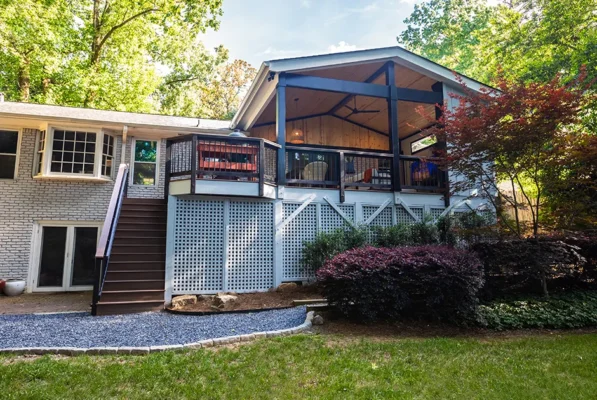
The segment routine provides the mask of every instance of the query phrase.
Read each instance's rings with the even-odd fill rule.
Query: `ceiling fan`
[[[377,113],[381,111],[379,110],[360,110],[357,108],[356,101],[356,97],[353,98],[354,102],[354,107],[348,107],[350,106],[346,105],[343,106],[351,111],[345,118],[349,118],[350,116],[358,114],[371,113]]]

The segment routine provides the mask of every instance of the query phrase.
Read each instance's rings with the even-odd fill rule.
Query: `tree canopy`
[[[210,51],[200,42],[200,35],[208,29],[218,29],[223,0],[0,0],[0,89],[11,100],[140,112],[170,112],[180,115],[216,117],[225,117],[239,103],[239,91],[246,85],[246,79],[227,83],[241,85],[233,91],[238,95],[231,100],[229,90],[221,89],[227,104],[214,104],[213,95],[201,95],[205,88],[217,81],[215,72],[238,65],[240,61],[228,63],[228,53],[222,46]],[[194,82],[193,86],[181,87],[183,82]],[[253,72],[245,68],[249,76]],[[173,98],[178,104],[173,107]]]
[[[399,35],[398,41],[409,49],[471,77],[490,82],[501,68],[508,76],[529,81],[550,81],[559,73],[573,80],[582,65],[586,66],[589,80],[597,76],[597,58],[593,56],[597,51],[597,2],[593,0],[512,0],[490,3],[485,0],[430,0],[415,6],[414,12],[405,21],[407,29]]]

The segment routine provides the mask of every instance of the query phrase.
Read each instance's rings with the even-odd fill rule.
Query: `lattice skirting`
[[[302,262],[303,243],[314,240],[318,232],[329,232],[349,224],[356,224],[371,220],[370,226],[389,226],[399,223],[414,223],[416,217],[420,219],[426,213],[437,219],[444,210],[439,208],[410,207],[410,211],[399,205],[389,205],[379,211],[380,205],[360,204],[337,204],[333,207],[327,203],[310,203],[291,219],[290,218],[303,203],[297,202],[283,202],[277,209],[274,201],[214,200],[179,198],[175,200],[173,236],[171,270],[172,294],[197,293],[215,293],[221,291],[250,292],[267,290],[282,281],[300,281],[314,279],[314,272]],[[286,224],[279,230],[278,248],[276,248],[276,225],[287,220]],[[282,211],[276,218],[275,209]],[[276,259],[280,265],[275,268]]]
[[[192,293],[212,293],[223,291],[247,292],[265,290],[274,286],[273,277],[273,203],[256,201],[202,200],[178,199],[176,205],[173,264],[173,294]]]

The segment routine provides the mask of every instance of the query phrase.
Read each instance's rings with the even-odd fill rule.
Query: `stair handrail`
[[[96,315],[98,303],[102,292],[108,266],[117,225],[119,218],[123,200],[126,194],[127,185],[128,169],[128,164],[120,164],[117,176],[107,212],[104,222],[96,252],[95,259],[93,296],[92,301],[92,315]]]

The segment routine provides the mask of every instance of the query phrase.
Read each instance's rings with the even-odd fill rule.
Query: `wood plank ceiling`
[[[293,88],[287,88],[286,105],[287,119],[293,119],[328,113],[338,104],[347,98],[347,94]],[[388,105],[386,99],[374,98],[363,96],[350,96],[346,105],[338,109],[332,114],[352,122],[388,134]],[[431,104],[421,104],[399,101],[398,106],[399,130],[400,137],[405,137],[432,124],[436,107]],[[384,62],[374,62],[365,64],[351,65],[307,71],[297,72],[301,74],[352,81],[365,82],[383,66]],[[395,73],[395,85],[399,87],[430,91],[432,86],[436,81],[422,74],[402,66],[396,64]],[[261,125],[275,122],[275,98],[273,98],[256,121],[255,125]],[[370,83],[385,84],[385,74],[381,74]],[[349,108],[355,108],[359,110],[378,110],[374,113],[352,113]]]

